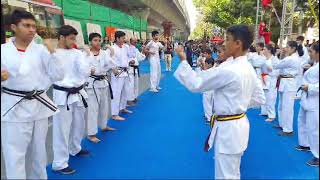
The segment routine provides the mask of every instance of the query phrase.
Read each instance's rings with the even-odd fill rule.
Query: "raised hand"
[[[2,71],[1,69],[1,81],[5,81],[9,78],[9,74],[8,71],[3,69]]]
[[[182,62],[182,61],[186,60],[186,55],[184,51],[184,47],[182,46],[178,46],[175,50],[178,56],[180,57],[180,61]]]
[[[51,41],[52,40],[46,39],[43,41],[44,46],[46,46],[48,50],[51,54],[55,52],[55,49]]]

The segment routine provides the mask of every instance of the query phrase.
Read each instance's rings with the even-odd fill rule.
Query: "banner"
[[[113,27],[106,27],[106,33],[108,38],[110,42],[114,42],[115,38],[115,31],[116,33],[117,29]]]
[[[93,33],[99,33],[102,37],[100,25],[89,23],[87,23],[87,30],[88,38],[90,34]]]
[[[83,34],[80,22],[73,20],[68,19],[64,19],[66,25],[69,25],[73,27],[78,31],[78,35],[76,37],[76,42],[78,47],[84,47],[84,41]]]

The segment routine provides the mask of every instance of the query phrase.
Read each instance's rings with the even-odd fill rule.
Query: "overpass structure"
[[[127,0],[107,0],[109,1],[101,0],[90,0],[91,2],[96,3],[116,9],[137,17],[147,20],[148,24],[148,30],[149,34],[152,30],[159,30],[166,37],[172,37],[175,39],[186,40],[190,33],[190,22],[189,15],[186,8],[185,0],[133,0],[135,1]]]

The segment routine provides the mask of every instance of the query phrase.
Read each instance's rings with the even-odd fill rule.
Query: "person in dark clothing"
[[[191,67],[193,66],[192,55],[192,48],[190,43],[187,43],[186,46],[186,51],[187,61]]]

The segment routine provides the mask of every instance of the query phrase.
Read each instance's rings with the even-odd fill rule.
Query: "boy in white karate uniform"
[[[62,174],[71,174],[76,171],[70,167],[68,163],[69,159],[69,155],[76,156],[88,156],[89,152],[81,148],[81,142],[84,135],[85,127],[85,108],[87,107],[87,103],[86,99],[88,98],[87,94],[84,89],[84,85],[91,72],[95,72],[90,67],[86,60],[88,54],[76,49],[72,48],[72,46],[75,42],[78,33],[76,29],[68,25],[63,25],[58,32],[58,47],[56,51],[58,58],[63,61],[63,68],[65,75],[61,81],[56,81],[53,86],[53,98],[58,107],[61,112],[53,116],[53,149],[54,157],[52,165],[53,170]]]
[[[1,98],[1,142],[5,166],[6,175],[8,179],[47,179],[46,164],[47,166],[46,139],[48,128],[48,118],[58,112],[56,105],[47,96],[46,92],[54,81],[61,80],[64,75],[61,62],[56,56],[56,52],[50,42],[45,42],[47,48],[40,44],[36,44],[33,40],[36,30],[36,21],[34,17],[31,13],[25,11],[15,10],[11,17],[12,22],[11,27],[15,35],[9,42],[1,45],[1,83],[2,87]],[[25,156],[30,153],[29,157]],[[26,166],[31,168],[26,169]]]
[[[206,152],[214,143],[215,151],[215,179],[240,179],[240,164],[242,156],[247,147],[249,136],[249,122],[245,114],[248,108],[261,105],[265,103],[265,99],[261,83],[258,79],[252,65],[248,62],[246,54],[249,47],[253,41],[253,34],[249,27],[244,25],[236,25],[227,29],[227,37],[225,42],[226,52],[234,57],[218,67],[214,68],[198,73],[194,72],[186,60],[186,55],[181,47],[176,50],[181,60],[181,62],[174,75],[178,80],[192,92],[202,92],[214,90],[215,105],[214,110],[217,117],[213,120],[214,124],[211,132],[206,142],[205,147]]]
[[[88,85],[86,88],[88,95],[88,106],[86,114],[88,139],[93,142],[97,142],[101,141],[96,136],[99,126],[103,132],[109,131],[113,131],[116,129],[107,126],[108,122],[108,118],[110,105],[110,99],[112,96],[112,88],[108,80],[107,73],[108,71],[116,66],[113,58],[114,52],[112,48],[108,45],[106,45],[107,50],[102,50],[100,45],[101,41],[101,35],[97,33],[92,33],[89,35],[89,39],[91,47],[90,51],[90,55],[87,59],[90,65],[96,71],[91,73],[90,77],[87,79]]]

